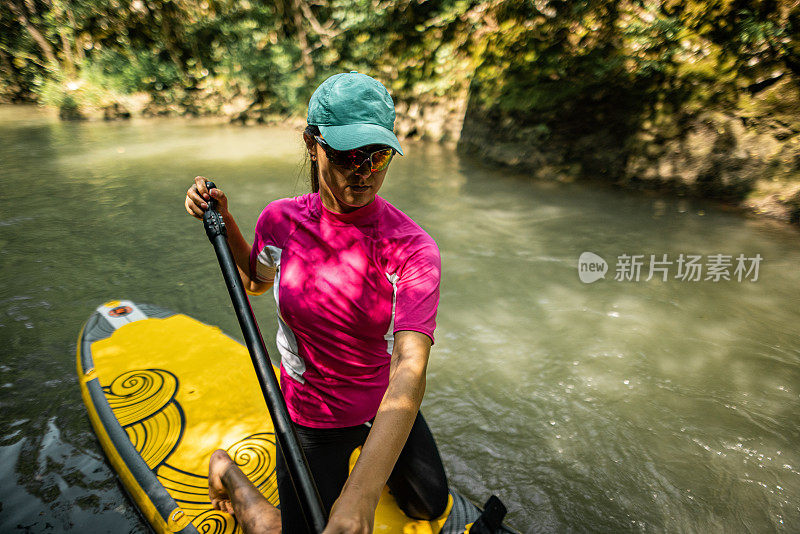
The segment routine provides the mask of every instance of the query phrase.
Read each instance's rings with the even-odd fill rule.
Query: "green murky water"
[[[452,485],[477,502],[496,492],[510,508],[509,523],[526,532],[603,531],[690,532],[798,531],[800,525],[800,243],[798,231],[767,222],[751,221],[698,202],[650,198],[576,184],[539,184],[476,164],[441,146],[407,142],[407,157],[395,159],[381,194],[427,229],[439,243],[443,260],[442,295],[424,410],[439,443]],[[240,336],[213,254],[200,224],[183,213],[182,197],[193,175],[212,176],[228,195],[241,227],[250,235],[258,213],[270,199],[305,193],[299,133],[287,128],[247,128],[180,120],[65,124],[31,108],[0,108],[0,406],[0,531],[146,532],[146,528],[118,486],[89,427],[75,375],[74,356],[79,328],[98,304],[115,297],[170,307]],[[676,279],[679,255],[699,255],[705,268],[716,254],[731,255],[730,281]],[[578,256],[589,250],[609,262],[605,279],[588,284],[578,279]],[[273,300],[263,297],[253,303],[273,354],[275,325]],[[644,255],[640,281],[615,281],[620,255]],[[735,280],[737,255],[762,258],[757,279]],[[650,255],[669,260],[667,282],[658,273],[648,282]]]

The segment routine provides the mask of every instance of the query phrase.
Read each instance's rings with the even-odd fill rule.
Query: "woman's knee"
[[[440,486],[433,491],[428,492],[418,493],[412,497],[398,501],[398,505],[407,516],[414,519],[430,521],[439,518],[445,513],[449,501],[447,487]]]

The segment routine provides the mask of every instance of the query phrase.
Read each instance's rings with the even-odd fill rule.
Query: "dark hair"
[[[310,180],[311,192],[315,193],[319,191],[319,171],[317,161],[313,160],[310,160]],[[312,137],[320,135],[320,131],[317,125],[307,125],[304,133]],[[306,157],[308,157],[308,153],[306,150]]]

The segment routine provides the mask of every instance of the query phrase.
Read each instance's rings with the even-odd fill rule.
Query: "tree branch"
[[[13,0],[8,0],[7,4],[13,15],[15,15],[22,26],[26,29],[43,53],[48,62],[55,67],[59,67],[59,63],[57,59],[53,48],[44,36],[29,20],[24,9]]]
[[[305,74],[308,79],[315,79],[315,69],[308,41],[307,34],[303,24],[303,17],[300,11],[302,10],[303,4],[301,0],[293,0],[293,5],[292,14],[299,41]]]
[[[320,39],[326,47],[330,47],[332,44],[331,39],[335,38],[341,32],[334,31],[329,27],[325,27],[321,25],[308,4],[300,0],[296,0],[296,4],[299,4],[299,6],[302,11],[305,18],[308,22],[313,30],[319,35]]]

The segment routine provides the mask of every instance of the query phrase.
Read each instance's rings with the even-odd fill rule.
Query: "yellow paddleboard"
[[[217,328],[162,308],[125,301],[113,301],[100,306],[85,324],[78,345],[77,366],[82,395],[93,427],[105,453],[142,515],[157,533],[241,533],[235,517],[212,508],[208,498],[207,477],[210,454],[217,448],[225,449],[271,504],[279,506],[275,469],[275,433],[246,348]],[[376,512],[374,533],[463,533],[480,513],[480,509],[453,491],[445,515],[434,522],[411,520],[401,512],[386,489]]]

